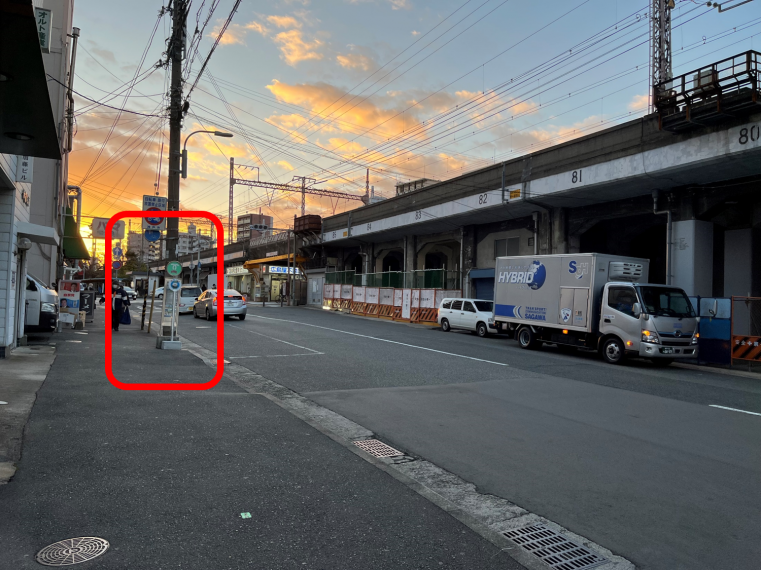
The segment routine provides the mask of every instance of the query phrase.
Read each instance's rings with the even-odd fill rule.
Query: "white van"
[[[27,305],[26,309],[25,330],[56,330],[59,312],[59,301],[57,292],[49,288],[43,283],[31,275],[26,275],[26,290],[25,294]]]
[[[461,329],[473,331],[480,337],[484,337],[492,333],[496,334],[498,330],[494,323],[494,303],[488,300],[457,298],[444,298],[438,310],[438,322],[444,332],[448,332],[452,329]]]

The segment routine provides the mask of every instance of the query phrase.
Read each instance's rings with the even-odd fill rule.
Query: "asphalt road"
[[[518,570],[522,567],[505,553],[411,489],[261,395],[252,394],[226,378],[209,391],[125,391],[112,388],[104,373],[103,311],[85,331],[67,330],[52,337],[58,346],[55,361],[40,391],[25,430],[23,452],[15,477],[0,490],[0,570],[42,569],[33,556],[43,547],[63,539],[86,536],[106,538],[112,547],[101,557],[76,567],[104,570],[266,570],[450,569]],[[206,381],[212,370],[188,351],[158,351],[150,345],[151,337],[132,324],[113,334],[114,371],[121,381]]]
[[[228,320],[225,325],[225,358],[299,392],[372,430],[389,443],[431,461],[477,485],[480,491],[506,498],[608,548],[645,569],[756,569],[761,551],[761,416],[713,407],[722,406],[761,414],[761,384],[758,380],[676,368],[659,369],[646,362],[633,361],[618,367],[605,364],[592,354],[563,355],[549,346],[539,351],[522,351],[514,342],[501,337],[482,339],[463,332],[444,333],[437,329],[355,317],[301,308],[250,307],[246,321]],[[183,316],[180,334],[210,349],[214,346],[216,331],[205,322]]]

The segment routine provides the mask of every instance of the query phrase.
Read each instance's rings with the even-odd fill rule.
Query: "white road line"
[[[502,366],[510,366],[507,364],[463,355],[429,348],[381,338],[341,330],[332,328],[289,320],[258,316],[259,315],[249,315],[256,318],[270,320],[292,323],[331,331],[340,333],[399,345],[431,352],[492,364]]]
[[[234,359],[262,358],[277,357],[305,356],[323,355],[326,353],[316,352],[311,353],[306,353],[288,354],[266,355],[241,356],[231,356],[227,358]]]
[[[711,407],[743,413],[752,415],[761,416],[761,413],[752,412],[723,406],[717,405],[709,405],[709,407]]]
[[[286,344],[315,353],[319,353],[319,351],[315,350],[279,339],[274,338],[270,336],[247,329],[246,328],[234,325],[229,325],[233,328],[238,328],[247,332],[261,336],[279,342]]]

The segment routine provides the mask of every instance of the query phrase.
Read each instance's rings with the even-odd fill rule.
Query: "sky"
[[[423,177],[442,180],[643,116],[648,110],[649,74],[649,0],[301,0],[263,1],[243,0],[190,95],[182,137],[199,128],[232,132],[233,139],[197,134],[188,141],[189,177],[181,182],[181,208],[209,211],[227,223],[230,157],[235,159],[237,177],[289,184],[296,175],[315,179],[314,187],[364,195],[368,167],[370,182],[379,196],[394,196],[395,184]],[[106,217],[125,209],[140,209],[142,195],[157,191],[165,197],[168,165],[168,124],[165,117],[168,69],[161,66],[172,23],[160,0],[111,1],[75,0],[74,25],[81,29],[75,79],[77,126],[68,182],[83,185],[85,225],[91,216]],[[693,0],[678,0],[672,14],[673,74],[678,75],[751,49],[761,50],[761,0],[721,13]],[[187,95],[232,9],[235,0],[192,0],[188,21],[189,46],[183,93]],[[234,216],[251,211],[274,216],[276,227],[288,227],[300,212],[300,193],[235,185]],[[338,200],[308,195],[306,212],[326,216],[362,205],[356,200]]]

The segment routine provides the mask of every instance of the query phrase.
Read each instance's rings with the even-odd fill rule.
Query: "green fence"
[[[357,273],[353,270],[344,271],[328,272],[325,279],[326,284],[351,284],[357,286],[429,289],[460,289],[460,272],[441,269],[428,269],[408,272],[384,272],[365,274]]]

